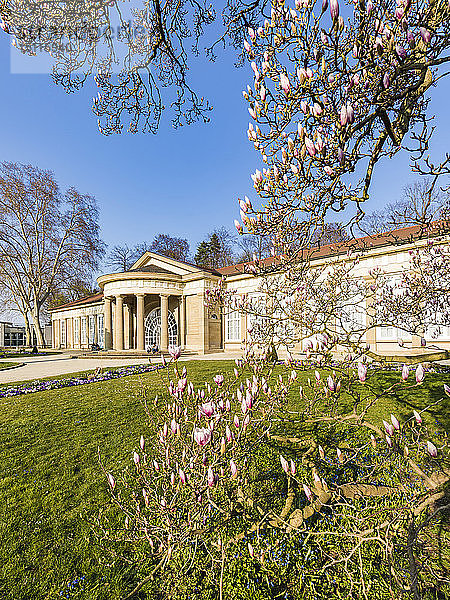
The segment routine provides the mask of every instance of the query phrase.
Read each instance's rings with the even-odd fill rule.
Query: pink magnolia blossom
[[[424,378],[424,369],[422,365],[423,364],[419,364],[416,370],[415,377],[416,375],[416,380],[417,384],[421,384],[423,382]]]
[[[280,462],[282,467],[286,474],[290,473],[289,472],[289,464],[287,460],[281,455],[280,456]]]
[[[251,46],[247,40],[244,40],[244,49],[248,52],[252,51],[251,50]]]
[[[311,489],[305,484],[303,484],[303,489],[306,496],[309,502],[311,502],[313,498],[313,495]]]
[[[181,347],[175,346],[176,345],[171,345],[168,347],[168,351],[173,360],[177,360],[180,357],[181,353]]]
[[[420,27],[419,30],[420,35],[422,39],[425,44],[429,44],[431,40],[431,33],[424,27]]]
[[[138,453],[136,452],[134,452],[133,455],[133,460],[136,466],[138,466],[140,462],[140,457]]]
[[[435,457],[437,457],[437,449],[435,445],[430,441],[427,441],[427,450],[430,456]]]
[[[324,147],[324,142],[319,132],[317,135],[317,140],[315,145],[318,152],[322,152],[322,151]]]
[[[334,20],[338,17],[339,13],[339,5],[338,0],[330,0],[329,4],[330,8],[330,14],[332,19]]]
[[[409,375],[409,369],[408,365],[404,364],[402,370],[402,372],[401,376],[403,381],[405,381],[408,379]]]
[[[208,403],[204,403],[200,406],[200,410],[201,414],[209,418],[210,417],[215,413],[215,404],[211,402],[206,402]]]
[[[234,224],[238,232],[238,233],[242,233],[243,229],[242,225],[241,224],[238,220],[235,219],[234,222]]]
[[[108,474],[108,481],[110,486],[112,490],[114,490],[116,483],[114,478],[112,474]]]
[[[197,444],[202,447],[206,445],[211,439],[211,430],[207,428],[196,428],[198,427],[194,428],[194,439]]]
[[[358,377],[361,383],[363,383],[366,381],[367,371],[367,367],[365,364],[361,363],[359,363],[358,368]]]
[[[394,428],[394,429],[398,430],[400,429],[400,425],[398,420],[395,416],[391,414],[390,416],[392,424]]]
[[[336,452],[337,456],[340,463],[343,463],[344,461],[344,457],[342,452],[339,447],[338,449],[337,447]]]
[[[234,460],[232,458],[230,461],[230,467],[231,475],[232,479],[236,479],[238,474],[238,469],[236,464]]]
[[[392,447],[392,441],[390,436],[386,434],[385,438],[388,446],[391,447]]]
[[[394,431],[394,429],[392,425],[384,420],[383,419],[383,424],[385,428],[387,434],[391,436],[393,435]]]
[[[186,476],[185,472],[181,469],[179,469],[179,477],[181,481],[183,484],[186,483]]]
[[[376,440],[375,436],[372,433],[371,435],[371,444],[373,448],[376,448],[377,443]]]
[[[354,111],[353,107],[351,103],[348,103],[346,109],[347,107],[347,119],[348,123],[352,124],[354,122],[355,118]]]
[[[323,448],[320,444],[318,447],[320,457],[322,458],[320,459],[324,459],[325,457],[325,453]]]
[[[217,374],[214,378],[215,383],[219,386],[221,386],[224,382],[224,376],[220,374]]]
[[[140,440],[140,447],[142,451],[144,451],[145,445],[145,440],[143,435],[141,435]]]
[[[215,484],[215,476],[212,468],[211,465],[208,469],[207,474],[207,482],[209,487],[213,487]]]
[[[288,77],[283,73],[281,73],[280,78],[280,85],[286,95],[289,93],[290,89],[290,82]]]
[[[306,136],[304,142],[307,150],[310,155],[310,156],[314,156],[316,153],[316,149],[314,143],[307,137]]]
[[[418,425],[422,424],[422,418],[420,414],[415,410],[414,409],[413,413],[416,421]]]
[[[348,123],[347,107],[345,104],[343,104],[340,111],[340,122],[342,126],[344,126]]]
[[[292,475],[295,475],[296,471],[296,466],[294,461],[292,460],[290,460],[290,471]]]
[[[444,384],[444,391],[446,394],[446,395],[450,396],[450,386],[449,386],[446,384]]]
[[[336,386],[335,383],[333,379],[330,374],[330,376],[328,376],[327,381],[328,387],[331,392],[333,392],[336,390]]]
[[[249,554],[251,558],[254,558],[254,550],[253,546],[249,543],[248,544],[248,548]]]

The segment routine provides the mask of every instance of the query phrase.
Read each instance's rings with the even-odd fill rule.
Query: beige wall
[[[188,351],[207,352],[224,348],[228,351],[239,351],[248,339],[246,316],[242,315],[240,326],[240,340],[232,341],[227,339],[227,316],[217,313],[217,320],[211,315],[204,305],[205,290],[217,284],[219,277],[197,272],[195,268],[179,266],[173,261],[169,261],[173,274],[163,275],[126,273],[103,276],[98,280],[106,295],[111,296],[119,294],[130,297],[136,294],[146,294],[144,316],[159,305],[159,294],[169,295],[169,309],[174,315],[180,332],[180,312],[178,308],[182,294],[185,299],[185,346]],[[400,273],[409,262],[409,250],[427,243],[424,241],[417,244],[404,244],[400,247],[391,247],[373,249],[366,252],[353,272],[355,277],[369,279],[369,270],[375,267],[380,267],[388,273]],[[52,311],[54,347],[59,347],[61,340],[60,320],[66,318],[66,347],[73,347],[74,337],[73,320],[103,313],[103,301],[93,304]],[[234,275],[227,277],[226,286],[240,294],[258,294],[260,279],[246,275]],[[389,339],[378,329],[370,332],[367,341],[374,350],[381,352],[400,352],[396,339]],[[136,319],[125,308],[124,329],[124,348],[131,348],[136,337]],[[437,341],[441,347],[450,348],[450,327]],[[312,265],[323,266],[336,259],[327,258],[314,261]],[[160,258],[153,258],[154,264],[158,261],[168,269],[167,261]],[[409,339],[403,336],[409,346],[417,344],[417,340]],[[294,344],[293,352],[299,352],[302,344]],[[115,323],[115,306],[112,302],[113,323]],[[81,348],[88,348],[89,332],[87,342]],[[339,260],[348,260],[345,255]]]

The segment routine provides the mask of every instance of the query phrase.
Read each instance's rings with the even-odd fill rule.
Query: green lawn
[[[12,362],[0,362],[0,370],[12,367],[12,366],[16,366],[21,364],[22,363]]]
[[[151,435],[139,398],[142,383],[151,386],[152,394],[162,394],[163,388],[158,372],[111,381],[0,399],[0,599],[5,600],[48,600],[61,597],[88,600],[119,599],[134,583],[128,570],[116,571],[101,559],[101,553],[90,531],[90,525],[100,508],[108,506],[107,486],[98,462],[98,448],[106,468],[116,472],[122,467],[130,464],[131,453],[138,443],[139,435]],[[414,408],[420,409],[442,397],[442,382],[450,383],[450,375],[427,375],[425,385],[382,401],[376,415],[378,422],[392,411],[399,417],[409,417]],[[234,363],[228,362],[188,362],[189,375],[196,386],[212,380],[215,373],[231,371]],[[445,406],[435,405],[425,417],[435,425],[437,435],[450,427],[449,403]],[[381,376],[386,382],[398,380],[398,374],[388,373]],[[294,407],[299,393],[293,393],[291,401]],[[303,372],[295,384],[300,384],[306,376]],[[146,598],[144,591],[138,598]]]

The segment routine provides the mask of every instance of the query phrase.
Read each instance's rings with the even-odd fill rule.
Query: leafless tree
[[[154,239],[149,249],[149,250],[176,260],[184,261],[188,261],[189,257],[190,247],[188,242],[185,238],[173,237],[167,234],[158,234]]]
[[[449,190],[436,185],[437,181],[430,178],[423,178],[405,186],[402,198],[396,202],[388,204],[381,210],[366,214],[359,224],[361,232],[370,234],[385,233],[401,227],[417,225],[427,227],[431,222],[439,220],[448,221],[449,217],[450,199]]]
[[[98,267],[98,263],[104,251],[104,245],[99,236],[98,211],[95,199],[91,196],[81,194],[73,187],[61,192],[53,174],[33,166],[6,162],[0,164],[0,270],[3,286],[24,316],[30,314],[39,346],[44,346],[44,340],[41,324],[41,313],[51,296],[58,290],[67,288],[68,282],[81,278],[89,278]]]
[[[122,246],[116,245],[110,252],[107,258],[106,265],[118,271],[128,271],[136,260],[136,248],[131,248],[127,245]]]
[[[272,243],[268,236],[257,236],[249,234],[245,236],[240,237],[238,241],[239,254],[238,255],[238,262],[249,262],[255,259],[261,260],[271,255]]]

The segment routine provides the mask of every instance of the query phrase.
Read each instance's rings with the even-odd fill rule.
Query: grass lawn
[[[0,370],[12,367],[12,366],[16,366],[21,364],[22,363],[14,362],[0,362]]]
[[[158,372],[109,381],[0,399],[0,599],[5,600],[47,600],[61,598],[100,600],[121,598],[134,582],[127,571],[117,572],[102,561],[100,551],[90,532],[90,525],[100,508],[109,504],[106,481],[98,462],[98,448],[106,468],[117,472],[122,466],[129,466],[132,452],[143,433],[147,438],[151,435],[139,397],[142,382],[150,386],[153,395],[164,393]],[[420,409],[443,397],[442,383],[450,384],[450,375],[427,374],[424,385],[398,394],[392,399],[383,400],[375,415],[379,422],[393,411],[398,417],[409,417],[413,409]],[[215,373],[232,371],[233,362],[195,361],[186,364],[191,379],[197,387],[212,379]],[[444,406],[435,404],[424,418],[434,423],[437,435],[450,428],[449,402]],[[385,383],[398,380],[398,374],[387,373],[377,377]],[[300,385],[307,374],[301,373],[296,383]],[[294,406],[299,395],[293,394],[291,401]],[[138,598],[146,598],[144,591]]]

